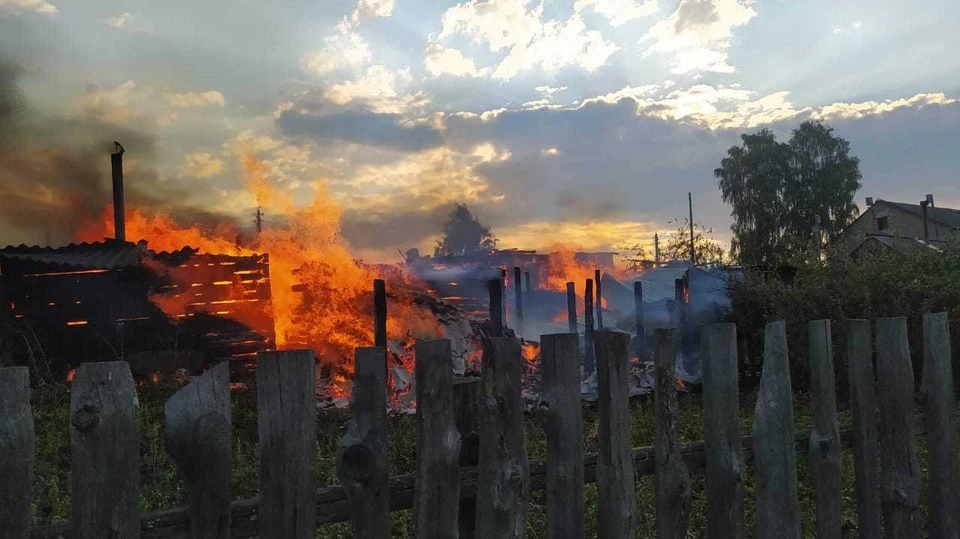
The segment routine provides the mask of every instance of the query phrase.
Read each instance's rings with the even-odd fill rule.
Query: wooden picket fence
[[[29,529],[34,438],[27,369],[0,368],[0,536],[20,538],[250,537],[307,539],[314,537],[318,525],[349,520],[357,538],[389,538],[390,512],[413,507],[418,537],[523,537],[528,503],[546,504],[546,537],[580,538],[585,532],[584,482],[598,483],[597,534],[604,538],[633,538],[637,533],[636,477],[655,474],[657,538],[685,538],[691,505],[689,469],[705,468],[707,536],[744,538],[744,472],[749,462],[756,468],[756,537],[800,537],[801,525],[796,466],[797,454],[808,455],[815,484],[816,537],[841,537],[841,446],[853,445],[860,537],[918,537],[920,478],[913,437],[924,432],[929,439],[929,488],[928,531],[931,537],[957,537],[955,406],[947,317],[943,312],[923,317],[923,421],[914,421],[914,378],[904,318],[877,319],[873,336],[869,320],[847,320],[843,358],[849,365],[853,426],[838,426],[830,320],[809,323],[813,424],[809,432],[795,432],[785,327],[782,321],[766,326],[763,370],[751,436],[740,437],[736,328],[730,323],[701,328],[705,442],[684,445],[677,442],[677,399],[674,372],[678,333],[659,329],[656,336],[655,445],[631,449],[628,392],[629,335],[596,330],[594,338],[599,389],[599,453],[583,456],[578,338],[574,333],[542,336],[542,412],[545,417],[546,459],[528,462],[523,443],[522,360],[518,340],[500,337],[484,340],[481,380],[453,380],[450,341],[429,341],[417,343],[416,384],[419,430],[416,474],[389,478],[386,427],[387,380],[384,348],[358,348],[349,428],[337,451],[339,485],[315,489],[313,468],[317,451],[314,355],[308,351],[265,352],[258,357],[259,498],[233,502],[230,488],[232,462],[228,367],[221,363],[173,395],[165,405],[165,445],[186,479],[187,507],[140,515],[137,508],[140,477],[136,390],[128,367],[123,361],[81,364],[72,385],[69,428],[72,448],[72,520],[69,524]]]

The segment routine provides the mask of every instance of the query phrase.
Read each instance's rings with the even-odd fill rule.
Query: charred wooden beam
[[[491,335],[495,337],[499,337],[503,335],[504,328],[503,305],[503,292],[502,279],[493,279],[488,282],[489,302],[489,308],[491,324]]]
[[[387,347],[387,305],[385,287],[385,282],[380,279],[375,279],[374,284],[374,346],[379,347]]]
[[[567,301],[568,327],[568,332],[574,334],[578,333],[577,328],[576,300],[575,291],[575,283],[571,282],[566,283]]]

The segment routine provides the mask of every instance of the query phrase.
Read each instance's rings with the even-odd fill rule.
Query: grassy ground
[[[61,383],[43,383],[34,388],[32,398],[37,436],[36,484],[34,496],[34,523],[41,525],[67,520],[70,514],[70,454],[68,430],[69,385]],[[163,402],[176,388],[170,383],[138,383],[141,412],[141,450],[142,472],[141,509],[145,512],[183,505],[183,482],[162,447]],[[256,412],[256,394],[252,391],[236,391],[232,393],[235,445],[234,498],[246,498],[256,494],[258,469]],[[322,412],[318,418],[317,484],[322,486],[336,483],[334,455],[336,447],[345,430],[347,417],[340,411]],[[412,472],[415,467],[416,426],[414,416],[403,416],[390,419],[391,475]],[[704,435],[700,402],[697,395],[683,395],[680,404],[679,436],[684,443],[702,440]],[[802,455],[797,455],[804,537],[814,537],[814,500],[808,460]],[[856,511],[852,457],[846,450],[843,454],[843,477],[844,536],[856,537]],[[655,537],[653,477],[648,475],[638,482],[639,514],[638,537]],[[652,400],[634,402],[631,425],[633,446],[651,445],[653,439]],[[690,523],[690,537],[705,536],[705,517],[704,476],[701,470],[691,472],[693,501]],[[536,418],[526,419],[526,446],[530,459],[545,456],[543,426]],[[595,406],[584,406],[584,446],[587,453],[598,450],[598,414]],[[528,538],[544,538],[544,508],[531,503],[528,513]],[[413,537],[413,527],[411,511],[393,512],[393,537]],[[588,536],[596,536],[597,493],[595,485],[587,485],[586,492]],[[807,396],[797,395],[794,400],[796,429],[808,428],[810,424],[810,406]],[[741,399],[741,430],[745,435],[751,432],[754,396],[748,395]],[[746,516],[748,531],[753,529],[753,471],[750,467],[746,480]],[[351,537],[347,524],[320,527],[317,536],[324,538]],[[927,476],[925,439],[919,438],[917,444],[924,480]],[[849,413],[841,411],[840,424],[849,424]]]

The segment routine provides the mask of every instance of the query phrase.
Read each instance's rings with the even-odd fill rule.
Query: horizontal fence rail
[[[137,396],[128,365],[122,362],[81,364],[71,392],[71,438],[73,465],[73,521],[28,530],[34,446],[28,378],[23,368],[0,369],[0,469],[11,473],[11,481],[0,485],[0,530],[17,530],[13,538],[165,538],[314,537],[316,526],[349,521],[357,539],[389,536],[389,512],[414,508],[417,537],[522,537],[529,503],[546,504],[547,528],[554,537],[583,538],[586,516],[583,484],[598,483],[597,531],[604,537],[634,537],[638,520],[636,478],[655,475],[657,535],[682,538],[687,532],[691,499],[689,471],[705,470],[707,523],[715,537],[745,537],[745,466],[756,467],[757,534],[796,538],[800,533],[796,461],[802,454],[811,460],[817,536],[840,537],[840,448],[853,447],[860,536],[878,536],[881,524],[886,536],[914,536],[927,526],[934,537],[957,537],[956,473],[930,473],[930,516],[926,524],[919,519],[919,491],[926,488],[918,471],[915,436],[929,436],[931,462],[941,469],[956,470],[956,407],[946,315],[936,313],[923,319],[922,415],[915,415],[914,379],[904,318],[848,322],[842,358],[849,367],[853,424],[840,428],[837,418],[834,348],[829,320],[810,322],[812,428],[795,431],[789,370],[790,354],[783,322],[773,322],[766,327],[763,368],[750,437],[740,433],[737,334],[733,324],[702,327],[705,441],[679,445],[676,436],[678,418],[674,364],[680,341],[675,331],[658,331],[655,350],[654,445],[630,449],[630,406],[627,391],[630,335],[614,331],[592,330],[587,341],[594,347],[586,365],[575,334],[544,336],[541,369],[545,385],[539,403],[545,425],[547,459],[528,460],[524,443],[519,341],[503,336],[484,339],[481,378],[454,381],[449,340],[417,343],[418,465],[416,473],[387,477],[385,348],[357,349],[351,419],[336,456],[340,485],[314,488],[316,450],[315,359],[309,351],[262,352],[258,357],[258,428],[261,461],[259,497],[231,502],[232,436],[228,370],[221,364],[178,391],[166,402],[164,439],[166,448],[186,479],[187,507],[138,515],[139,465]],[[599,452],[582,456],[579,372],[595,371],[599,384]],[[876,376],[871,360],[874,341],[877,352]]]

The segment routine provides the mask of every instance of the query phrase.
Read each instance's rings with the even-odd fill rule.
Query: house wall
[[[923,216],[900,209],[883,201],[878,201],[861,214],[859,218],[846,229],[841,236],[847,252],[851,252],[859,246],[868,234],[886,234],[896,236],[924,239]],[[928,220],[930,240],[944,239],[950,230],[944,225],[933,220]],[[879,225],[885,217],[887,227],[881,230]]]

